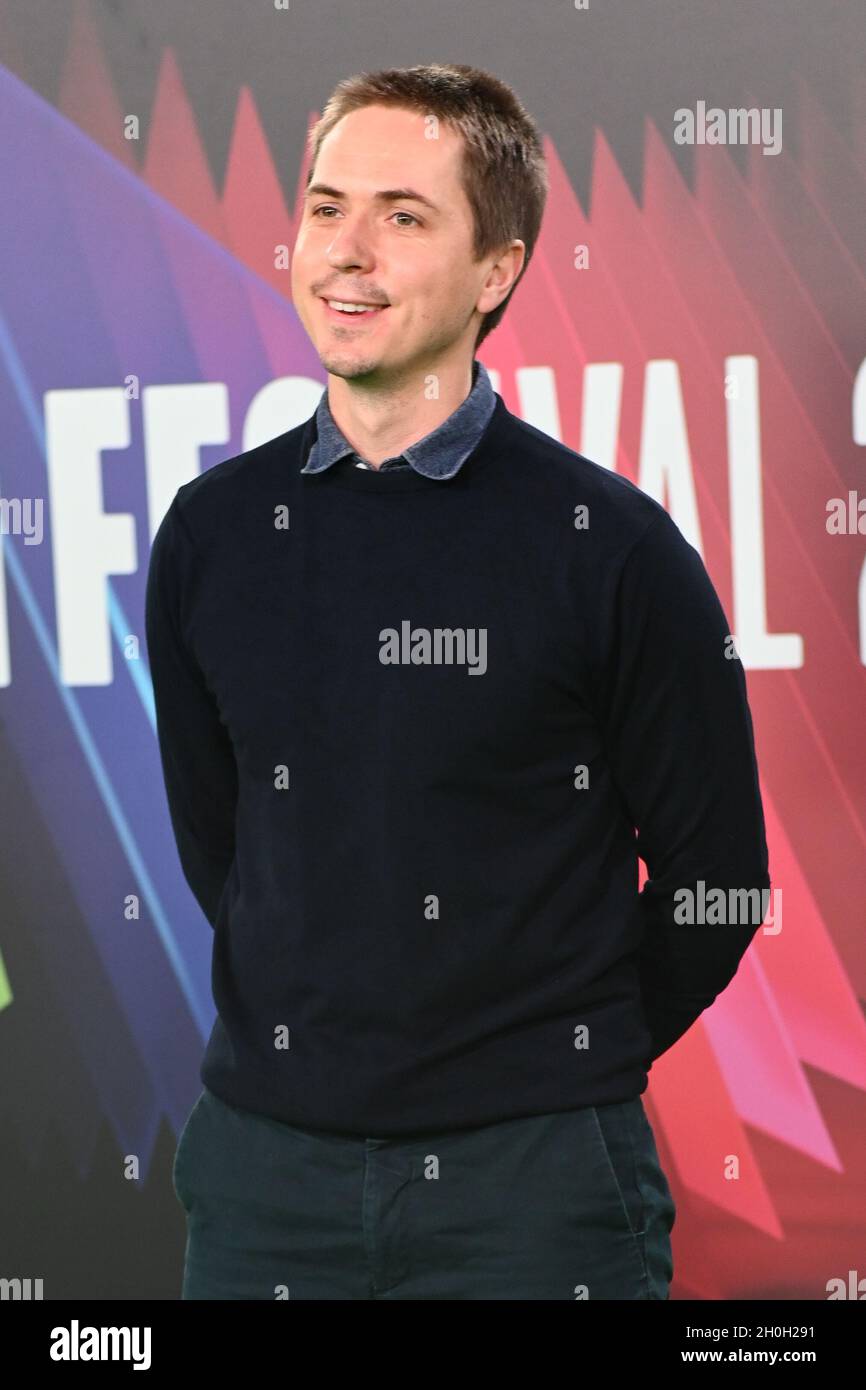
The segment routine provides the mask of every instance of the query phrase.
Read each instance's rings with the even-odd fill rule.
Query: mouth
[[[334,321],[340,321],[345,324],[356,322],[360,323],[368,321],[380,315],[387,309],[388,305],[374,306],[349,305],[348,307],[335,307],[347,303],[336,299],[327,299],[320,297],[328,318]]]

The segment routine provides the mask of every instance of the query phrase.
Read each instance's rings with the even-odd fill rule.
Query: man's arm
[[[197,562],[195,551],[175,496],[154,537],[147,578],[145,612],[146,640],[155,701],[158,739],[170,815],[183,873],[212,928],[223,888],[234,857],[234,825],[237,796],[237,770],[231,741],[201,671],[183,637],[181,597]]]
[[[604,612],[611,618],[601,690],[600,716],[609,763],[637,833],[637,850],[649,873],[640,898],[646,925],[639,960],[642,1000],[652,1039],[650,1063],[668,1049],[728,985],[762,919],[770,883],[765,828],[744,671],[729,639],[730,626],[700,556],[666,513],[657,518],[630,550]],[[720,924],[676,921],[676,890],[687,889],[697,895],[701,879],[707,892],[721,887],[729,903],[728,889],[758,890],[751,899],[760,903],[755,917],[741,908]]]

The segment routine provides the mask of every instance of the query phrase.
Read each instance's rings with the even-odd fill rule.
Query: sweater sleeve
[[[203,675],[182,633],[182,597],[196,566],[192,540],[180,514],[176,494],[153,539],[146,586],[145,619],[147,649],[154,694],[158,742],[171,821],[183,874],[211,926],[215,926],[217,909],[234,856],[234,826],[237,797],[237,770],[232,743]]]
[[[642,1002],[653,1045],[647,1066],[679,1039],[731,980],[764,916],[770,882],[764,820],[744,670],[734,650],[727,618],[700,556],[666,512],[649,525],[628,554],[611,594],[601,686],[600,718],[608,761],[637,835],[637,851],[649,874],[640,897],[645,927],[638,958]],[[709,908],[684,922],[678,890],[690,890],[699,899],[701,879],[706,893],[721,887],[727,903],[717,924]],[[757,890],[731,899],[728,889]]]

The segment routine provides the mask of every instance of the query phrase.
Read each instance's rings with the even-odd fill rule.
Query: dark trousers
[[[429,1299],[667,1299],[673,1270],[670,1236],[676,1211],[641,1099],[501,1122],[477,1129],[396,1139],[346,1137],[294,1127],[230,1106],[205,1088],[196,1102],[180,1136],[173,1171],[174,1189],[187,1215],[183,1299],[270,1300]]]

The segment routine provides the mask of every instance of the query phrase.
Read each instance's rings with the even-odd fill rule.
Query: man
[[[147,591],[147,635],[168,801],[184,873],[214,931],[213,988],[218,1013],[201,1068],[203,1089],[180,1137],[173,1179],[189,1220],[183,1297],[211,1299],[666,1299],[675,1208],[641,1099],[649,1068],[728,984],[763,915],[722,926],[682,920],[678,891],[768,889],[767,849],[745,682],[719,601],[699,557],[660,505],[632,485],[523,423],[504,407],[475,351],[503,314],[535,246],[548,187],[538,130],[509,88],[464,65],[369,73],[339,84],[312,136],[311,168],[292,266],[293,301],[329,378],[314,417],[274,440],[218,465],[179,490],[155,538]],[[638,894],[638,855],[650,876]]]

